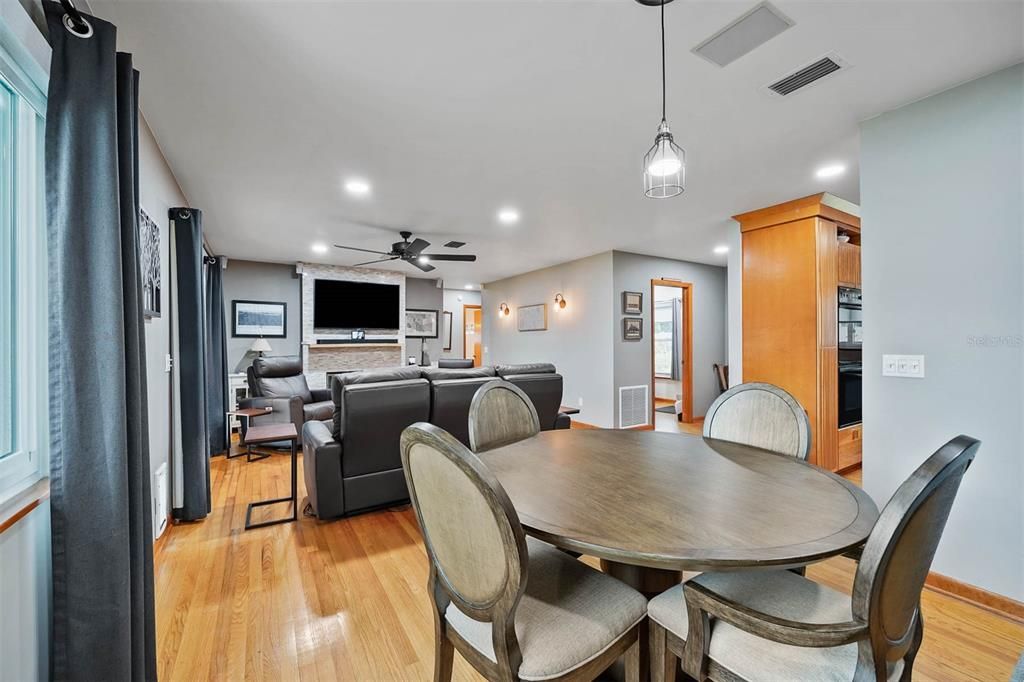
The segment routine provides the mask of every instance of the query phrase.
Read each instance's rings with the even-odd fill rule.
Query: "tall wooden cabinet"
[[[833,471],[853,465],[847,446],[841,464],[838,451],[841,434],[845,444],[850,434],[838,432],[838,362],[837,295],[839,284],[860,287],[860,222],[858,206],[828,194],[819,194],[735,216],[742,232],[742,266],[743,380],[773,383],[790,392],[807,411],[812,429],[811,463]],[[850,243],[840,244],[837,237],[841,232],[850,236]]]

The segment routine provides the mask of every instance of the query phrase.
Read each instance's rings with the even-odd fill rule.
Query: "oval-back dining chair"
[[[521,389],[508,381],[496,380],[485,384],[478,389],[471,403],[469,413],[469,437],[471,449],[477,453],[526,439],[540,432],[540,421],[533,403]]]
[[[454,648],[488,680],[590,680],[624,654],[628,681],[639,681],[639,624],[645,620],[646,600],[638,592],[541,542],[526,538],[513,505],[501,485],[476,455],[443,429],[423,421],[405,428],[400,444],[405,477],[430,561],[429,590],[434,606],[435,640],[435,682],[451,680]]]
[[[695,679],[764,681],[808,679],[889,682],[911,680],[914,660],[922,641],[924,624],[920,610],[921,593],[963,476],[976,455],[981,442],[963,434],[951,440],[927,459],[897,490],[882,511],[867,540],[856,570],[852,597],[785,570],[705,573],[652,599],[649,609],[651,619],[654,680],[659,681],[675,671],[675,656],[682,657],[684,670]]]
[[[726,391],[715,400],[706,413],[703,429],[704,437],[746,444],[806,460],[810,449],[811,436],[809,419],[804,409],[788,392],[772,384],[753,382],[738,385]]]

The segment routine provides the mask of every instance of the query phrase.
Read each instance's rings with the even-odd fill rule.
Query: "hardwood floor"
[[[244,532],[245,506],[251,501],[288,494],[288,456],[276,455],[266,460],[246,463],[244,458],[212,461],[214,511],[206,521],[172,526],[156,561],[156,581],[159,672],[161,680],[429,680],[432,674],[433,628],[426,586],[427,561],[412,511],[407,506],[325,523],[302,517],[298,522]],[[1024,626],[956,599],[926,589],[923,600],[926,627],[924,643],[915,668],[915,680],[1006,680],[1024,644]],[[854,562],[835,558],[810,568],[809,577],[839,589],[850,590]],[[454,680],[479,680],[475,672],[456,654]],[[266,512],[285,515],[286,504]],[[305,492],[299,473],[300,501]]]

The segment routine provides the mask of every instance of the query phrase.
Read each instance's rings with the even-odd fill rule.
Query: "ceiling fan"
[[[417,238],[410,242],[409,240],[412,235],[411,231],[400,231],[403,241],[392,243],[390,252],[383,252],[362,248],[339,245],[335,244],[335,248],[371,253],[378,255],[379,259],[359,263],[354,266],[360,266],[397,260],[401,260],[411,264],[425,272],[430,272],[436,268],[429,262],[439,261],[475,262],[476,255],[464,254],[424,254],[423,251],[431,244],[423,239]],[[449,242],[446,246],[451,245],[454,249],[465,244],[458,242]]]

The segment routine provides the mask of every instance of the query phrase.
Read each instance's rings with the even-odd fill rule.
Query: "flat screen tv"
[[[314,283],[314,327],[325,329],[392,329],[396,330],[400,327],[399,318],[399,285],[318,279]]]

